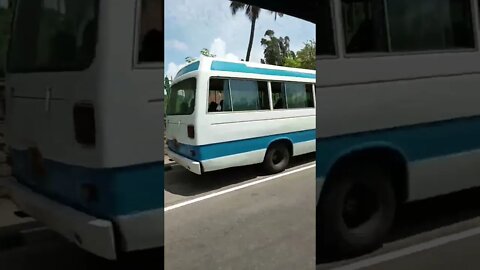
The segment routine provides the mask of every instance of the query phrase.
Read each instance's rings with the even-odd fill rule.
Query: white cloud
[[[171,62],[168,65],[166,74],[168,78],[174,78],[175,76],[181,68],[185,66],[185,64],[178,64]]]
[[[223,58],[228,60],[237,61],[241,59],[236,55],[232,53],[227,53],[227,47],[226,43],[223,39],[218,37],[219,38],[215,38],[210,47],[210,52],[215,55],[219,58]]]
[[[224,56],[226,53],[226,43],[220,38],[215,38],[210,47],[210,52],[220,57]]]
[[[167,40],[166,43],[165,42],[167,48],[176,49],[174,50],[183,51],[187,51],[189,47],[188,46],[187,44],[181,41],[174,39],[172,40]]]
[[[239,61],[240,59],[239,57],[231,53],[226,54],[224,57],[226,60],[236,61]]]

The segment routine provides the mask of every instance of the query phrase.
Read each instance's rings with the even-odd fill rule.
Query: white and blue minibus
[[[289,163],[290,157],[315,152],[315,71],[247,62],[232,61],[202,56],[200,59],[183,67],[173,80],[171,92],[167,105],[166,132],[168,147],[167,153],[169,157],[195,174],[200,174],[221,169],[262,163],[268,172],[273,173],[285,170]]]

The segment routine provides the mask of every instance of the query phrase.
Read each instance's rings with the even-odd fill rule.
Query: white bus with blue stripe
[[[91,253],[112,260],[125,253],[163,246],[163,193],[163,79],[163,1],[151,0],[61,0],[19,0],[16,7],[11,44],[8,58],[6,84],[6,136],[12,160],[14,178],[6,182],[11,197],[20,209]]]
[[[318,44],[317,63],[319,72],[317,82],[317,246],[321,256],[329,252],[344,255],[357,254],[374,249],[382,244],[392,225],[397,205],[480,186],[480,66],[478,1],[462,0],[456,1],[340,0],[322,2],[320,19],[317,25]]]
[[[271,173],[283,171],[288,165],[290,157],[315,152],[315,71],[246,62],[237,62],[207,57],[203,57],[199,60],[189,64],[180,70],[174,79],[167,107],[167,122],[166,133],[168,145],[168,156],[195,174],[199,174],[227,168],[263,163],[266,170]]]

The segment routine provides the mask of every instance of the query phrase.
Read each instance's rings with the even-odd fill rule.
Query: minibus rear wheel
[[[375,250],[381,246],[392,226],[394,220],[396,208],[396,199],[390,175],[379,166],[369,166],[369,164],[358,164],[359,166],[344,168],[340,172],[333,176],[321,197],[317,210],[317,242],[318,252],[328,256],[354,256]]]
[[[288,166],[291,154],[287,145],[281,142],[278,142],[273,144],[268,148],[263,162],[263,166],[266,171],[271,174],[278,173],[284,171]]]

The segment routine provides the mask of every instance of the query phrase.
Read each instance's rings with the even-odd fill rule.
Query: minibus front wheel
[[[367,163],[362,163],[355,166],[349,166],[334,174],[323,192],[317,207],[317,256],[356,256],[372,251],[381,246],[393,224],[397,202],[389,173],[380,166],[373,166]]]
[[[268,173],[273,174],[278,173],[284,171],[287,167],[289,163],[291,155],[289,148],[287,143],[279,141],[281,142],[276,142],[269,146],[269,147],[264,158],[263,165],[264,168]]]

